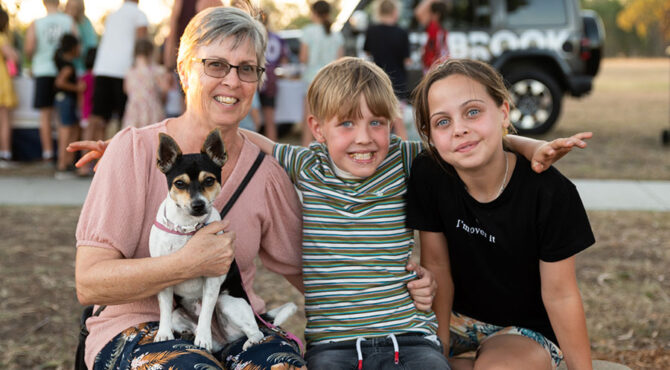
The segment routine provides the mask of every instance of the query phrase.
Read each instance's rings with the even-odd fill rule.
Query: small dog
[[[221,168],[228,159],[220,133],[216,128],[207,137],[199,154],[183,154],[174,139],[163,133],[159,134],[159,146],[157,156],[157,166],[167,177],[169,193],[158,209],[156,220],[151,230],[149,243],[151,256],[163,256],[181,249],[197,230],[207,224],[220,220],[220,214],[211,206],[221,189]],[[215,312],[224,342],[230,342],[246,335],[248,339],[243,348],[260,341],[264,336],[260,330],[254,314],[242,285],[241,276],[234,260],[227,274],[219,277],[203,277],[189,280],[165,289],[158,293],[160,316],[159,328],[154,341],[174,340],[173,330],[195,334],[194,344],[214,352],[220,350],[224,343],[212,339],[212,319]],[[295,312],[297,308],[292,302],[267,313],[275,318],[275,326]],[[178,309],[173,309],[173,294],[180,297]],[[193,320],[197,316],[197,327]]]

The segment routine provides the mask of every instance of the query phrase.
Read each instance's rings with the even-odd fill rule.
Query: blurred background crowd
[[[276,141],[291,135],[301,138],[303,145],[312,140],[309,131],[300,129],[306,116],[303,101],[307,86],[319,68],[342,55],[354,55],[372,59],[386,70],[402,103],[404,114],[393,125],[395,133],[404,138],[413,138],[409,94],[416,81],[434,62],[450,56],[448,37],[450,29],[458,24],[460,0],[338,0],[309,2],[305,0],[265,0],[249,3],[243,0],[120,0],[102,2],[95,0],[3,0],[0,15],[0,168],[11,168],[33,161],[54,169],[55,178],[91,176],[92,168],[74,169],[74,155],[65,151],[67,143],[78,140],[105,140],[126,126],[140,127],[182,114],[184,102],[175,65],[179,38],[189,20],[199,11],[209,6],[238,6],[254,11],[268,28],[267,67],[265,83],[260,87],[251,112],[241,127],[261,132]],[[668,56],[670,37],[670,2],[663,0],[580,0],[578,7],[594,10],[606,36],[599,47],[604,56]],[[494,6],[495,1],[471,1],[468,8],[477,11]],[[508,10],[544,1],[507,0]]]

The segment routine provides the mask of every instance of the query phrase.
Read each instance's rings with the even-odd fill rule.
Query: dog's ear
[[[174,139],[168,135],[163,133],[159,133],[159,144],[157,154],[157,166],[161,172],[166,173],[170,170],[182,153],[178,145]]]
[[[206,155],[218,166],[223,167],[227,159],[227,154],[225,150],[224,143],[218,128],[211,131],[208,135],[201,149],[201,153]]]

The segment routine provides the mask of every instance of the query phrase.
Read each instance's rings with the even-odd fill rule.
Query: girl
[[[7,35],[9,21],[9,17],[5,10],[0,7],[0,168],[11,167],[10,162],[12,158],[11,149],[11,133],[10,110],[18,104],[18,100],[14,89],[12,80],[7,66],[12,66],[15,70],[19,60],[18,54],[11,44]]]
[[[591,369],[590,350],[583,307],[575,276],[575,254],[593,244],[594,239],[586,213],[574,185],[553,167],[540,174],[532,172],[526,159],[503,149],[503,137],[510,128],[508,95],[501,76],[486,63],[467,60],[450,60],[430,71],[417,88],[415,98],[417,128],[428,151],[414,161],[408,192],[407,226],[420,230],[422,264],[436,276],[438,287],[433,307],[439,322],[439,334],[443,342],[451,344],[450,356],[469,351],[478,351],[475,359],[452,359],[453,368],[489,368],[493,363],[511,368],[553,369],[565,358],[569,369]]]
[[[344,40],[342,36],[339,32],[333,32],[331,29],[332,22],[330,18],[331,7],[329,3],[323,0],[319,0],[314,3],[311,8],[311,17],[312,23],[303,28],[302,35],[299,58],[301,63],[305,65],[302,77],[305,87],[309,86],[319,70],[327,64],[343,56],[344,54]],[[308,113],[306,97],[305,98],[303,123],[302,146],[308,146],[313,138],[307,121]]]
[[[133,67],[129,70],[124,80],[124,90],[128,97],[123,120],[123,127],[133,126],[139,128],[160,121],[165,118],[165,114],[162,101],[165,94],[169,88],[169,76],[167,76],[165,70],[153,63],[154,47],[151,41],[147,39],[139,39],[135,44],[135,58]]]
[[[65,34],[61,37],[59,48],[55,51],[54,59],[58,72],[54,84],[56,89],[55,104],[59,119],[58,134],[58,156],[56,173],[55,175],[57,179],[61,179],[73,176],[74,165],[72,165],[74,158],[73,154],[66,151],[67,144],[78,139],[78,126],[79,120],[77,109],[78,94],[83,92],[86,87],[82,81],[78,81],[73,61],[80,53],[80,44],[78,38],[71,34]]]

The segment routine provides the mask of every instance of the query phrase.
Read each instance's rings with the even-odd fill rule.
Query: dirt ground
[[[640,212],[602,212],[588,212],[598,242],[577,257],[578,278],[584,301],[594,357],[622,363],[634,369],[670,369],[670,213]],[[71,369],[76,345],[81,308],[76,299],[74,287],[74,233],[80,207],[38,207],[0,206],[0,369]],[[566,99],[561,120],[554,130],[541,138],[565,136],[581,130],[592,130],[595,134],[587,150],[571,153],[556,166],[570,178],[613,178],[655,180],[670,180],[670,148],[660,146],[660,131],[670,127],[670,66],[667,59],[651,60],[615,60],[605,60],[592,95],[582,99]],[[303,304],[301,295],[281,278],[261,268],[255,286],[271,308],[289,300]],[[0,170],[0,175],[51,176],[50,170],[35,164],[11,170]],[[288,329],[301,335],[305,316],[298,314],[289,322]]]

